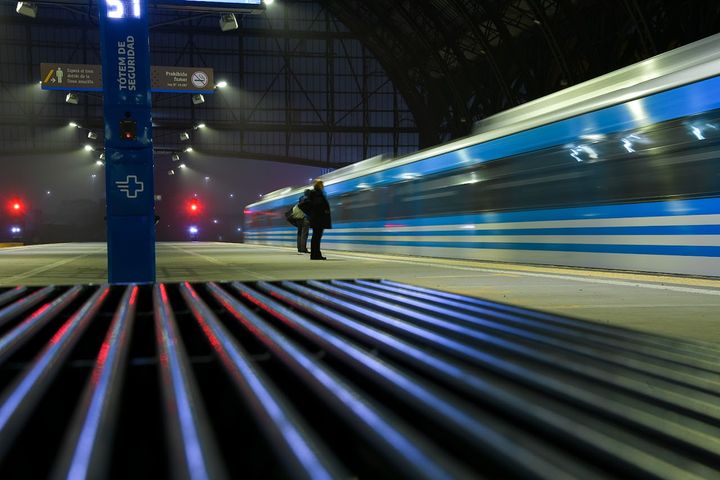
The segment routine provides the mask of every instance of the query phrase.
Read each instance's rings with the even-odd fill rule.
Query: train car
[[[720,34],[492,116],[476,125],[474,135],[396,159],[373,158],[322,176],[333,213],[334,229],[326,231],[322,249],[570,266],[710,276],[720,276]],[[307,186],[281,188],[245,208],[247,243],[294,246],[295,231],[284,219],[283,212],[296,202]]]

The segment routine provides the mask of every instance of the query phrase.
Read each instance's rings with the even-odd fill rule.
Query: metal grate
[[[344,281],[170,284],[122,287],[92,286],[0,289],[0,478],[243,478],[569,478],[720,478],[720,348],[712,344],[674,340],[389,281]]]

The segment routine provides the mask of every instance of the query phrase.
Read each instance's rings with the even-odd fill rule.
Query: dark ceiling
[[[469,133],[473,121],[713,34],[720,32],[720,2],[715,0],[368,0],[321,0],[377,57],[400,90],[415,116],[420,132],[420,145],[425,146]]]

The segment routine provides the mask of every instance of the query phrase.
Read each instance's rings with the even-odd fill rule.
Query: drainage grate
[[[183,284],[119,287],[60,287],[3,289],[0,297],[0,478],[178,478],[479,478],[720,478],[720,348],[711,344],[673,340],[390,281],[331,281]]]

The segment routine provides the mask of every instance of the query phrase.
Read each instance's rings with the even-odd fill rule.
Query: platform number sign
[[[114,19],[121,19],[129,17],[140,18],[141,14],[141,9],[140,0],[105,0],[107,7],[107,17]]]

